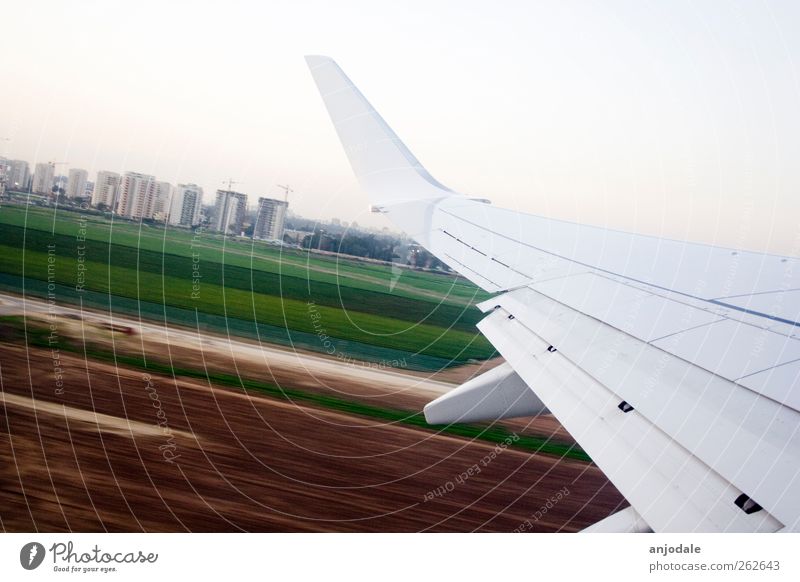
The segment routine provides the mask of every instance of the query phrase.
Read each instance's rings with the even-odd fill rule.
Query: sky
[[[370,214],[302,57],[308,53],[333,56],[431,174],[454,190],[524,212],[654,235],[800,256],[800,3],[792,1],[630,1],[408,2],[348,1],[327,2],[83,1],[5,0],[0,47],[0,155],[36,162],[53,160],[89,170],[139,171],[173,183],[194,182],[204,187],[206,203],[228,177],[255,202],[258,196],[283,196],[276,184],[291,185],[290,208],[303,216],[384,226],[384,216]]]

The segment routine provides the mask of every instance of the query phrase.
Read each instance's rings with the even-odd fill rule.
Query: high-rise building
[[[29,178],[29,167],[27,161],[21,160],[5,160],[6,174],[6,189],[10,191],[26,191],[28,186]]]
[[[40,194],[51,194],[53,188],[55,177],[55,165],[50,163],[37,163],[34,172],[32,188],[33,193]]]
[[[5,159],[7,158],[0,157],[0,194],[3,194],[5,191],[7,175],[10,171],[10,160]]]
[[[283,234],[285,217],[288,205],[288,202],[274,199],[261,197],[259,201],[255,224],[253,232],[253,238],[265,240],[282,240]]]
[[[116,213],[121,216],[134,219],[149,219],[153,217],[154,207],[157,194],[157,184],[154,176],[133,172],[125,172],[120,181]]]
[[[227,234],[240,235],[247,208],[247,195],[233,191],[217,190],[216,199],[214,225],[214,230]]]
[[[166,221],[168,216],[173,188],[169,182],[159,181],[156,184],[156,195],[153,207],[152,217],[157,220],[162,221]]]
[[[203,191],[201,187],[195,184],[180,184],[174,189],[170,206],[168,222],[172,225],[177,225],[191,227],[198,225],[200,222],[200,216]]]
[[[99,171],[94,186],[91,204],[96,207],[102,204],[109,209],[113,209],[116,207],[117,195],[121,176],[117,173],[108,171]]]
[[[53,185],[54,191],[60,194],[66,195],[67,187],[68,177],[64,175],[57,175],[54,179],[54,183]]]
[[[88,171],[81,169],[70,169],[69,172],[68,177],[66,194],[68,198],[73,198],[82,197],[85,195],[86,185],[88,178]]]

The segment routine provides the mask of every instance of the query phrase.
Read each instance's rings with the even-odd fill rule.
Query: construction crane
[[[56,161],[50,160],[52,161],[48,161],[48,165],[52,166],[54,169],[54,174],[56,166],[61,165],[68,165],[69,163],[70,162],[62,161]],[[53,186],[54,190],[56,188],[58,184],[64,184],[64,183],[58,180],[54,180],[54,184]],[[54,195],[59,193],[54,191]],[[55,175],[54,178],[56,178]]]
[[[240,184],[239,185],[243,184],[242,182],[238,182],[233,180],[232,178],[228,178],[227,180],[223,180],[223,185],[227,185],[227,189],[228,191],[232,191],[232,186],[236,184]]]
[[[50,160],[52,161],[48,161],[48,165],[50,165],[54,167],[54,171],[55,171],[55,167],[59,165],[69,165],[69,162],[63,161],[54,161]]]
[[[283,185],[277,184],[277,187],[283,189],[284,191],[284,203],[285,201],[288,205],[288,194],[295,191],[292,189],[287,185]]]

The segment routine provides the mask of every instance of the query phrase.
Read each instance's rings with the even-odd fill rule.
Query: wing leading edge
[[[595,530],[614,528],[662,531],[793,531],[800,528],[800,319],[800,265],[798,259],[669,240],[575,224],[500,209],[449,190],[430,175],[331,58],[307,56],[308,63],[355,174],[375,207],[456,271],[497,296],[480,306],[488,315],[478,326],[508,362],[503,368],[479,377],[426,406],[426,416],[437,423],[500,418],[551,410],[634,507],[625,515],[599,523]]]

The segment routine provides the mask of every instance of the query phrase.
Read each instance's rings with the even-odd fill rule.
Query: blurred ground
[[[438,434],[431,430],[369,418],[190,379],[154,374],[66,352],[32,347],[0,337],[0,379],[0,526],[6,531],[511,531],[530,519],[533,531],[575,531],[607,516],[626,502],[593,464],[508,448],[484,462],[495,444]],[[330,362],[331,366],[299,365],[296,356],[255,346],[247,347],[218,338],[165,335],[156,328],[132,335],[102,330],[102,322],[89,319],[59,319],[61,340],[78,332],[93,339],[81,346],[111,346],[117,354],[133,353],[182,366],[224,370],[290,387],[414,411],[449,386],[437,378],[371,370]],[[531,422],[516,421],[505,426],[518,434],[542,434],[561,441],[570,440],[553,418],[543,417]],[[569,491],[537,520],[533,518],[560,491]],[[458,478],[475,465],[481,471]]]

